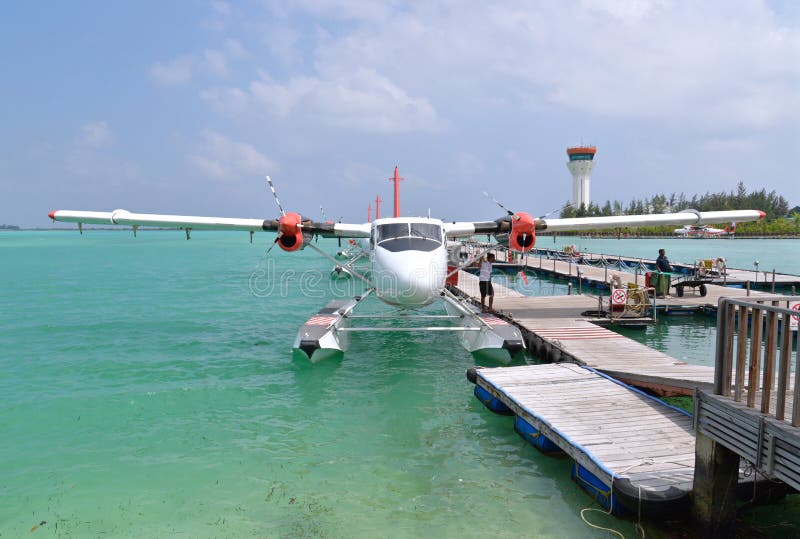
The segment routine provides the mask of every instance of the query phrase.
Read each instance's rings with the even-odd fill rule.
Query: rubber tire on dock
[[[699,287],[699,289],[701,297],[705,297],[707,294],[707,288],[705,284],[700,284]]]
[[[683,297],[684,293],[684,287],[681,285],[677,285],[676,288],[676,295],[679,297]]]

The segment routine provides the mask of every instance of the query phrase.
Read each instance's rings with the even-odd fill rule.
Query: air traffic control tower
[[[590,203],[590,177],[594,164],[593,160],[596,152],[596,147],[592,146],[580,146],[567,148],[567,154],[569,158],[567,165],[573,177],[573,189],[572,202],[577,210],[583,204],[587,209]]]

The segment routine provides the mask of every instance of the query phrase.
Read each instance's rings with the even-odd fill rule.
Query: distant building
[[[573,177],[572,202],[577,210],[582,204],[588,209],[590,202],[590,178],[594,163],[593,159],[596,153],[596,147],[592,146],[579,146],[567,148],[567,154],[569,158],[567,165]]]

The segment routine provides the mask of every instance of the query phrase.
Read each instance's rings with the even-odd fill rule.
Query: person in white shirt
[[[488,310],[491,311],[493,306],[494,292],[491,280],[492,265],[495,260],[495,255],[490,252],[480,264],[479,283],[479,287],[481,298],[482,311],[485,312],[486,308],[485,301],[487,296],[489,297]]]

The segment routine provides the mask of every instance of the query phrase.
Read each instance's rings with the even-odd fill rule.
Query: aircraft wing
[[[685,210],[677,213],[661,214],[609,216],[574,218],[536,219],[536,230],[557,232],[564,231],[574,231],[609,228],[672,225],[700,225],[730,221],[756,221],[765,217],[765,213],[757,210],[743,210],[698,212]]]
[[[757,210],[744,210],[699,212],[692,209],[674,213],[571,218],[555,218],[551,219],[535,218],[521,212],[492,221],[443,223],[448,238],[467,237],[476,234],[510,234],[518,215],[536,231],[575,231],[610,228],[673,225],[700,225],[733,221],[741,222],[748,221],[756,221],[765,217],[765,213]]]
[[[111,212],[57,210],[50,213],[49,217],[55,221],[102,225],[143,226],[183,229],[229,230],[257,232],[266,231],[277,231],[281,222],[277,219],[236,218],[132,213],[126,210],[119,209]],[[303,231],[312,234],[327,237],[370,237],[370,224],[326,223],[303,219],[300,224]]]

